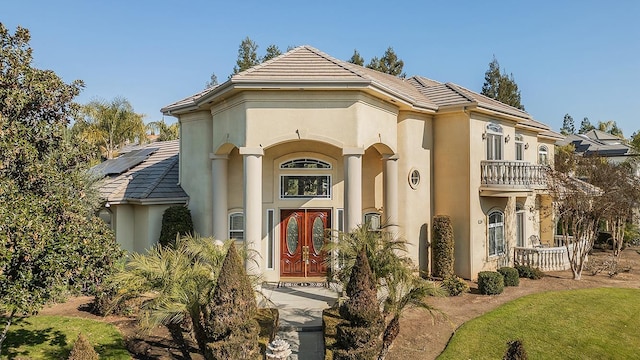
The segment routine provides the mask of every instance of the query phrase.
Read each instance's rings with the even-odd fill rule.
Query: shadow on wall
[[[431,273],[429,258],[429,251],[431,244],[428,237],[428,224],[424,223],[420,229],[419,240],[418,245],[419,243],[419,269],[424,272],[424,275],[430,275]]]

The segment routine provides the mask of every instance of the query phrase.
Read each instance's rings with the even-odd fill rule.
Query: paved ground
[[[337,300],[337,290],[323,287],[301,287],[297,286],[287,287],[277,287],[277,284],[264,284],[263,289],[264,296],[273,303],[270,305],[279,309],[280,327],[277,337],[286,340],[291,346],[292,354],[290,360],[322,360],[324,356],[324,349],[322,333],[322,310],[332,306]]]

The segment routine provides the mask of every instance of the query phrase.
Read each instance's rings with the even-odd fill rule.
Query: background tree
[[[166,141],[175,140],[179,138],[179,123],[174,123],[170,125],[166,124],[163,119],[159,121],[150,122],[145,126],[151,133],[153,135],[157,134],[158,136],[157,141]]]
[[[18,27],[13,35],[0,23],[0,138],[0,313],[7,315],[3,318],[5,325],[0,337],[0,350],[14,316],[37,312],[44,304],[70,291],[91,290],[97,287],[121,253],[113,235],[104,222],[95,216],[98,199],[87,176],[87,156],[80,151],[79,147],[66,141],[64,135],[71,118],[79,108],[73,101],[84,85],[79,80],[66,85],[53,71],[33,68],[29,30]]]
[[[597,129],[599,130],[621,138],[625,138],[622,131],[618,126],[616,122],[612,120],[608,120],[610,121],[599,121],[598,124]]]
[[[212,73],[210,77],[210,80],[206,82],[205,87],[205,89],[207,89],[215,86],[218,85],[218,80],[216,75],[214,74],[216,73]]]
[[[516,82],[513,76],[513,74],[507,75],[506,72],[501,72],[499,64],[494,55],[492,62],[489,63],[489,68],[485,73],[485,81],[482,88],[481,94],[501,102],[519,109],[524,110],[524,107],[521,103],[521,95]]]
[[[580,134],[584,134],[590,131],[595,129],[595,128],[591,123],[588,118],[589,117],[584,117],[581,123],[580,128],[578,132]]]
[[[360,54],[355,48],[354,51],[354,52],[350,59],[347,61],[350,63],[356,64],[357,65],[364,66],[364,60]]]
[[[241,43],[238,50],[238,57],[236,62],[236,66],[234,66],[233,73],[232,75],[246,70],[261,63],[257,54],[258,45],[252,40],[247,36]]]
[[[79,140],[84,141],[95,149],[95,152],[99,154],[106,159],[111,159],[117,157],[121,148],[128,144],[141,144],[146,142],[146,127],[143,121],[143,115],[136,113],[127,99],[117,97],[110,101],[96,100],[90,102],[83,107],[81,112],[81,116],[74,125],[73,130]]]
[[[283,53],[282,52],[276,45],[272,44],[273,45],[269,45],[266,49],[266,54],[262,57],[262,62],[265,62],[276,57],[281,55]]]
[[[640,153],[640,130],[635,132],[634,132],[629,140],[629,144],[638,152]]]
[[[575,124],[573,119],[568,113],[564,116],[562,128],[560,130],[561,134],[567,136],[565,135],[575,134]]]
[[[373,57],[367,66],[368,68],[399,77],[404,78],[407,76],[403,71],[404,62],[397,56],[392,47],[388,47],[384,54],[381,58]]]

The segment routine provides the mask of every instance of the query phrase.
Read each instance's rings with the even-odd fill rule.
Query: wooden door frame
[[[324,229],[331,229],[334,209],[330,207],[320,208],[322,207],[314,207],[312,208],[279,208],[279,213],[278,226],[279,230],[278,239],[280,247],[278,254],[279,272],[280,277],[286,276],[287,277],[298,277],[303,278],[307,277],[306,271],[303,270],[302,275],[295,275],[283,274],[283,268],[282,264],[284,251],[286,251],[286,245],[283,241],[283,237],[286,232],[287,228],[283,222],[284,218],[283,213],[288,212],[287,216],[288,218],[292,212],[304,212],[304,227],[305,237],[309,235],[311,229],[306,229],[308,223],[306,214],[309,212],[322,212],[327,214],[327,227]],[[307,246],[311,246],[312,239],[304,239],[300,242],[308,241]],[[321,257],[326,260],[326,254],[322,254]],[[320,275],[324,276],[325,274]]]

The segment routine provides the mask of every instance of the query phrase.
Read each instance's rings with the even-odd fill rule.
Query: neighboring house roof
[[[608,134],[598,130],[593,130],[584,134],[570,134],[564,139],[557,142],[557,145],[562,146],[573,144],[577,153],[588,155],[594,155],[606,157],[613,157],[636,156],[636,152],[620,138],[610,134]]]
[[[108,160],[93,167],[90,171],[105,177],[98,182],[98,189],[102,198],[111,204],[125,203],[148,204],[157,204],[184,203],[188,202],[188,196],[179,184],[179,140],[156,142],[141,146],[115,159]]]
[[[215,99],[231,92],[254,88],[259,89],[281,89],[286,88],[297,89],[301,88],[326,90],[341,89],[351,90],[356,89],[375,92],[412,108],[434,113],[445,111],[454,107],[471,109],[510,117],[523,127],[538,131],[541,135],[561,140],[561,135],[554,132],[546,125],[534,120],[528,113],[477,93],[452,83],[442,83],[420,76],[416,76],[406,79],[387,74],[337,59],[311,46],[306,45],[295,48],[288,52],[233,76],[227,82],[203,91],[164,107],[161,111],[167,115],[199,109]]]

